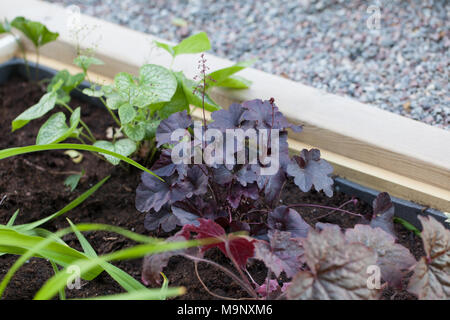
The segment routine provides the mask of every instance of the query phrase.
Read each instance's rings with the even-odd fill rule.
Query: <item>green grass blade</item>
[[[10,219],[6,225],[6,226],[10,227],[11,225],[12,227],[18,215],[20,210],[18,208],[16,211]]]
[[[66,300],[65,290],[64,288],[59,291],[59,296],[60,300]],[[60,271],[59,270],[56,264],[52,261],[50,261],[50,263],[52,267],[55,274],[56,274]]]
[[[161,293],[162,289],[145,289],[139,290],[127,293],[98,297],[85,299],[86,300],[162,300]],[[176,296],[183,295],[187,290],[183,287],[179,287],[177,288],[169,288],[164,291],[164,298],[174,297]]]
[[[120,285],[127,291],[129,292],[146,289],[146,287],[127,273],[119,268],[111,264],[105,262],[100,264],[103,269]],[[97,254],[93,248],[87,240],[73,223],[68,219],[67,219],[79,241],[82,247],[85,254],[90,257],[95,258],[97,257]]]
[[[94,152],[107,154],[115,157],[134,166],[139,169],[148,173],[154,176],[163,181],[164,180],[143,166],[133,160],[129,158],[114,152],[104,149],[89,145],[79,144],[60,143],[60,144],[34,145],[22,147],[18,147],[0,150],[0,160],[10,157],[23,154],[41,151],[54,150],[81,150]]]
[[[111,176],[108,176],[102,180],[67,205],[62,209],[55,213],[47,217],[34,222],[17,226],[15,228],[20,231],[29,230],[33,229],[55,218],[56,218],[73,209],[82,203],[91,195],[99,189]]]
[[[89,260],[81,260],[73,264],[78,266],[82,276],[86,272],[87,272],[100,263],[109,261],[131,259],[140,258],[149,254],[154,254],[162,252],[176,250],[205,244],[204,240],[189,240],[191,241],[173,242],[161,242],[157,244],[149,244],[139,245],[121,250]],[[36,300],[42,300],[51,299],[61,288],[65,286],[70,276],[70,274],[64,269],[56,275],[49,279],[40,289],[36,294],[34,298]]]

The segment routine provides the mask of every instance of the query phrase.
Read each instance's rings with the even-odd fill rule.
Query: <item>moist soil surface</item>
[[[110,224],[151,236],[166,237],[170,234],[149,232],[144,227],[144,215],[136,210],[134,205],[135,191],[140,179],[140,170],[123,165],[113,166],[91,153],[83,152],[83,161],[77,165],[62,151],[46,151],[0,160],[0,223],[5,225],[16,210],[21,209],[15,224],[28,223],[45,217],[59,210],[106,176],[112,176],[102,187],[81,205],[66,214],[42,226],[52,232],[69,226],[66,217],[75,223],[99,223]],[[39,129],[47,117],[32,121],[16,132],[11,133],[11,121],[30,106],[38,102],[44,91],[45,87],[28,82],[18,77],[14,77],[0,87],[0,149],[29,145],[33,145]],[[49,262],[43,259],[32,258],[16,273],[5,292],[4,299],[31,299],[41,286],[54,274]],[[193,263],[181,257],[173,257],[164,271],[172,286],[185,286],[188,293],[176,299],[214,299],[202,286],[195,274]],[[210,266],[199,264],[199,272],[207,287],[218,295],[237,298],[247,297],[246,293],[228,277]],[[286,186],[282,200],[283,204],[307,203],[338,207],[352,198],[349,194],[337,193],[331,198],[317,192],[302,193],[291,183]],[[124,291],[107,273],[104,272],[92,281],[82,281],[80,290],[66,290],[67,298],[80,298],[114,294]],[[72,98],[70,105],[73,107],[82,106],[82,118],[89,126],[97,139],[105,139],[107,128],[114,124],[107,111]],[[133,246],[134,242],[116,234],[105,232],[91,232],[84,235],[99,255]],[[308,223],[313,224],[319,222],[338,223],[341,227],[351,227],[359,221],[359,217],[334,212],[323,218],[317,219],[331,211],[315,208],[300,208],[299,212]],[[417,259],[424,254],[420,239],[400,225],[396,225],[398,241],[409,249]],[[140,280],[142,259],[137,259],[113,263],[135,278]],[[383,291],[383,299],[414,299],[415,297],[403,290],[388,288]],[[71,174],[82,172],[86,172],[75,191],[71,192],[62,182]],[[0,259],[0,280],[18,258],[14,255],[2,255]],[[256,281],[262,283],[267,271],[261,263],[255,262],[248,268]],[[372,209],[370,204],[359,201],[356,205],[350,203],[342,208],[361,214],[370,214]],[[230,261],[218,250],[212,250],[205,256],[231,269]],[[63,238],[68,245],[78,250],[82,250],[75,236],[71,234]],[[136,155],[134,159],[140,163],[144,163],[144,157]]]

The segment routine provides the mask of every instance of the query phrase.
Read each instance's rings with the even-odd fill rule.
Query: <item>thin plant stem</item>
[[[96,140],[95,138],[88,126],[80,119],[80,124],[85,128],[89,135],[89,139],[93,144]],[[59,101],[64,107],[72,113],[75,111],[70,107],[70,106],[65,103],[61,101]]]
[[[315,221],[323,218],[337,211],[336,210],[336,209],[333,209],[333,210],[323,215],[313,219],[313,221]],[[351,200],[347,201],[337,208],[338,209],[341,209],[348,204],[354,201],[352,198]]]
[[[252,287],[248,279],[242,271],[242,270],[231,252],[228,241],[225,241],[225,246],[227,254],[233,263],[235,267],[239,273],[243,281],[245,281],[245,282],[249,288],[252,288],[251,293],[252,296],[256,298],[257,298],[257,295],[255,291]]]
[[[200,276],[198,270],[198,261],[194,261],[194,266],[196,275],[199,281],[205,290],[211,295],[217,298],[225,300],[236,300],[238,299],[222,296],[217,294],[209,290],[209,289],[203,281]]]
[[[221,265],[212,261],[206,259],[193,256],[186,254],[183,255],[183,256],[193,261],[204,262],[213,266],[217,268],[229,276],[235,281],[251,296],[255,296],[254,290],[245,283],[244,280],[239,278],[239,277],[229,270]]]
[[[312,207],[331,210],[338,211],[349,214],[354,216],[363,217],[361,214],[354,213],[350,211],[345,210],[328,206],[317,205],[313,204],[293,204],[295,205],[290,205],[286,206],[289,208],[300,207]]]
[[[102,98],[104,97],[99,97],[100,100],[104,105],[116,123],[120,128],[121,126],[121,124],[119,120],[112,110],[107,106],[106,101]]]

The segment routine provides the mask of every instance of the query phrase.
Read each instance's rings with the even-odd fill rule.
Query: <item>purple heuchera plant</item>
[[[181,241],[191,239],[216,239],[211,245],[146,256],[144,260],[142,279],[145,284],[159,285],[160,274],[172,256],[180,255],[194,261],[199,279],[197,264],[201,262],[210,264],[229,276],[253,298],[323,299],[375,299],[387,285],[402,289],[405,281],[414,270],[407,290],[421,298],[444,299],[450,298],[450,232],[434,219],[419,218],[423,226],[422,234],[426,255],[418,263],[406,248],[396,242],[393,222],[394,208],[388,193],[380,193],[373,203],[373,213],[369,218],[338,208],[327,208],[362,217],[359,225],[343,230],[337,225],[319,222],[314,227],[307,224],[293,208],[310,206],[327,207],[309,204],[279,205],[279,199],[287,179],[291,177],[300,190],[305,192],[315,188],[329,196],[333,194],[331,174],[333,168],[321,158],[319,149],[304,150],[291,158],[288,153],[287,128],[299,132],[302,128],[290,124],[271,100],[267,101],[254,100],[231,105],[229,109],[212,112],[212,122],[198,132],[186,111],[175,114],[162,121],[156,132],[157,145],[164,147],[152,170],[164,179],[164,182],[144,172],[136,193],[136,206],[139,211],[146,212],[145,225],[148,230],[162,229],[166,232],[182,227],[169,241]],[[172,141],[172,131],[181,129],[180,139],[194,148],[194,153],[181,155],[184,160],[192,160],[198,151],[205,151],[208,142],[202,136],[203,129],[215,129],[225,133],[227,129],[279,129],[279,170],[271,175],[261,175],[263,163],[220,164],[216,163],[204,164],[172,163],[171,152],[178,141]],[[217,248],[231,260],[238,274],[205,258],[202,254],[212,248]],[[261,260],[268,269],[268,275],[263,283],[257,283],[247,269],[247,262]],[[378,266],[383,284],[375,288],[368,287],[368,267]],[[236,157],[239,150],[249,152],[250,144],[233,142],[237,150],[226,155]],[[265,143],[267,155],[271,155],[270,138]],[[236,231],[245,231],[252,237],[230,234]],[[289,281],[280,281],[283,273]]]
[[[267,231],[272,230],[289,231],[296,236],[305,236],[309,227],[296,211],[285,206],[277,207],[280,195],[288,177],[293,177],[295,183],[302,192],[310,191],[313,187],[318,191],[323,190],[328,197],[333,195],[331,174],[333,169],[326,161],[320,158],[320,151],[316,149],[304,150],[298,155],[290,159],[287,140],[287,128],[299,133],[303,129],[288,122],[272,99],[267,101],[257,100],[246,101],[242,104],[232,104],[228,110],[223,109],[212,113],[212,122],[208,124],[206,129],[217,129],[225,135],[227,129],[253,129],[258,134],[261,129],[278,129],[279,170],[271,175],[262,175],[260,170],[266,166],[261,161],[251,162],[247,160],[238,164],[237,158],[239,150],[245,149],[245,155],[249,155],[251,146],[248,142],[241,143],[235,138],[235,147],[231,154],[236,163],[184,164],[193,162],[195,153],[182,155],[186,161],[180,164],[173,164],[171,157],[172,148],[181,140],[189,142],[194,149],[204,151],[212,141],[206,141],[202,133],[195,132],[192,120],[186,111],[176,113],[161,122],[156,132],[157,145],[164,147],[159,158],[151,169],[166,181],[164,182],[146,173],[142,174],[142,181],[136,192],[136,208],[142,212],[148,212],[145,221],[146,229],[153,230],[160,227],[165,231],[172,231],[178,226],[197,223],[198,218],[212,219],[228,231],[249,231],[250,235],[267,239]],[[184,133],[179,141],[172,141],[171,134],[180,129]],[[267,141],[259,141],[258,145],[271,146],[269,133]],[[272,151],[269,146],[265,151],[269,157]],[[224,150],[224,154],[230,155],[230,151]]]

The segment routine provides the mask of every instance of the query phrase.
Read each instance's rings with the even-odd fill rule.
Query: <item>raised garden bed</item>
[[[69,218],[74,222],[107,223],[150,236],[168,237],[169,233],[146,231],[144,227],[144,215],[136,210],[134,202],[134,191],[140,180],[140,171],[133,167],[113,167],[92,154],[86,153],[82,164],[76,164],[59,150],[10,158],[0,162],[0,195],[7,195],[0,208],[0,223],[6,224],[14,210],[21,208],[21,213],[16,220],[17,224],[27,223],[43,218],[58,210],[107,175],[112,175],[111,180],[81,206],[69,214]],[[0,67],[0,127],[3,138],[0,149],[33,144],[36,135],[44,120],[33,121],[26,130],[12,135],[9,129],[11,121],[19,114],[38,101],[43,93],[43,87],[25,80],[26,70],[22,60],[13,60]],[[359,200],[356,205],[352,202],[341,208],[370,217],[372,210],[370,202],[377,196],[374,192],[337,177],[336,190],[343,190],[347,194],[337,191],[331,199],[320,192],[300,192],[290,180],[281,200],[282,204],[307,203],[332,207],[339,207],[356,196]],[[32,258],[15,276],[5,293],[5,299],[30,299],[52,274],[51,266],[42,259]],[[210,299],[215,298],[203,289],[195,275],[193,263],[181,257],[175,257],[170,260],[166,273],[172,285],[186,286],[189,291],[179,299]],[[85,122],[94,128],[93,133],[97,139],[104,139],[108,127],[115,125],[105,109],[101,109],[97,100],[75,95],[71,107],[82,106]],[[199,269],[208,288],[219,295],[235,298],[246,297],[246,293],[227,276],[217,277],[217,270],[212,267],[200,264]],[[302,208],[299,212],[305,221],[313,225],[318,222],[337,224],[344,228],[350,228],[360,222],[360,218],[337,212],[330,214],[330,210],[319,208]],[[84,282],[81,290],[67,290],[67,298],[89,297],[124,292],[110,276],[104,274],[92,281]],[[86,237],[100,255],[134,245],[134,241],[106,232],[91,233]],[[418,260],[424,253],[421,238],[400,224],[395,224],[395,231],[399,243],[408,248]],[[83,168],[87,171],[74,194],[62,185],[69,173],[78,172]],[[116,263],[119,267],[137,279],[141,278],[142,260],[138,259]],[[385,288],[383,295],[384,299],[416,299],[413,295],[404,290]],[[402,217],[416,224],[416,213],[411,203],[397,206]],[[249,269],[254,275],[256,281],[263,282],[267,270],[262,263],[254,263]],[[17,257],[9,255],[0,257],[0,278],[4,276]],[[206,256],[225,266],[231,267],[228,259],[217,249]],[[64,227],[66,222],[63,217],[44,225],[52,232]],[[67,244],[77,249],[81,248],[75,236],[71,235],[64,238]],[[56,72],[40,66],[40,77],[51,77]],[[442,220],[443,215],[436,212],[427,212]],[[145,159],[137,154],[136,160],[142,163]]]
[[[437,179],[440,174],[448,175],[447,166],[435,145],[429,149],[422,138],[418,144],[428,149],[411,162],[411,150],[407,148],[392,153],[390,148],[405,140],[393,139],[393,144],[375,143],[373,133],[363,132],[363,138],[329,124],[315,133],[317,122],[305,111],[307,121],[303,127],[293,108],[277,108],[274,97],[267,100],[254,99],[222,109],[214,100],[226,91],[210,91],[218,87],[238,89],[249,88],[249,79],[232,76],[251,64],[247,61],[209,73],[203,53],[198,64],[199,73],[192,79],[183,72],[153,64],[123,69],[140,76],[122,72],[100,85],[81,81],[93,77],[87,70],[103,61],[79,51],[74,63],[80,68],[68,67],[63,54],[60,61],[51,61],[39,47],[59,37],[39,24],[18,16],[10,24],[31,39],[37,52],[35,56],[18,43],[28,62],[13,60],[1,66],[0,110],[1,132],[5,138],[0,145],[1,192],[0,223],[0,252],[19,254],[21,258],[2,254],[0,258],[6,267],[1,270],[0,294],[13,299],[26,298],[49,299],[59,293],[60,299],[101,296],[127,291],[115,298],[163,299],[182,295],[180,299],[370,299],[379,297],[390,299],[443,299],[450,295],[448,262],[449,246],[448,215],[424,206],[434,199],[437,208],[447,210],[448,182]],[[211,48],[206,34],[199,33],[174,46],[159,42],[154,43],[174,58],[180,54],[200,53]],[[230,128],[235,131],[251,130],[247,138],[232,137],[240,150],[231,151],[220,140]],[[388,187],[389,191],[421,204],[415,204],[359,185],[354,182],[370,181],[366,186]],[[69,270],[73,267],[82,271],[83,284],[71,291]],[[40,269],[31,282],[36,287],[24,294],[22,284],[30,281],[25,271],[33,272]],[[396,164],[374,159],[369,155],[377,151],[395,160]],[[319,96],[306,90],[306,101],[320,102]],[[201,164],[184,146],[202,152]],[[39,67],[29,60],[39,60],[60,71]],[[203,140],[202,127],[214,136],[214,142]],[[435,137],[444,141],[438,131],[427,131],[426,138]],[[86,150],[93,153],[61,152],[56,149]],[[45,266],[32,255],[47,258],[51,265]],[[236,164],[242,150],[250,158]],[[176,163],[182,145],[185,162]],[[310,142],[327,148],[322,155]],[[387,124],[408,124],[394,117]],[[327,159],[335,166],[335,185],[331,177],[333,170]],[[269,82],[258,83],[256,88],[268,88]],[[71,44],[56,42],[63,51]],[[60,108],[45,121],[44,114]],[[86,240],[81,231],[101,231],[88,234]],[[17,273],[18,262],[27,264]],[[355,156],[350,155],[351,146],[356,146]],[[307,140],[297,138],[303,130]],[[263,173],[275,165],[276,172]],[[34,28],[46,37],[28,31]],[[9,32],[9,25],[5,24],[2,32]],[[22,154],[41,150],[47,153]],[[71,227],[61,217],[65,213]],[[63,183],[71,186],[71,191],[63,187]],[[119,59],[114,66],[124,66]],[[324,132],[324,139],[314,140]],[[345,101],[336,100],[341,108]]]

